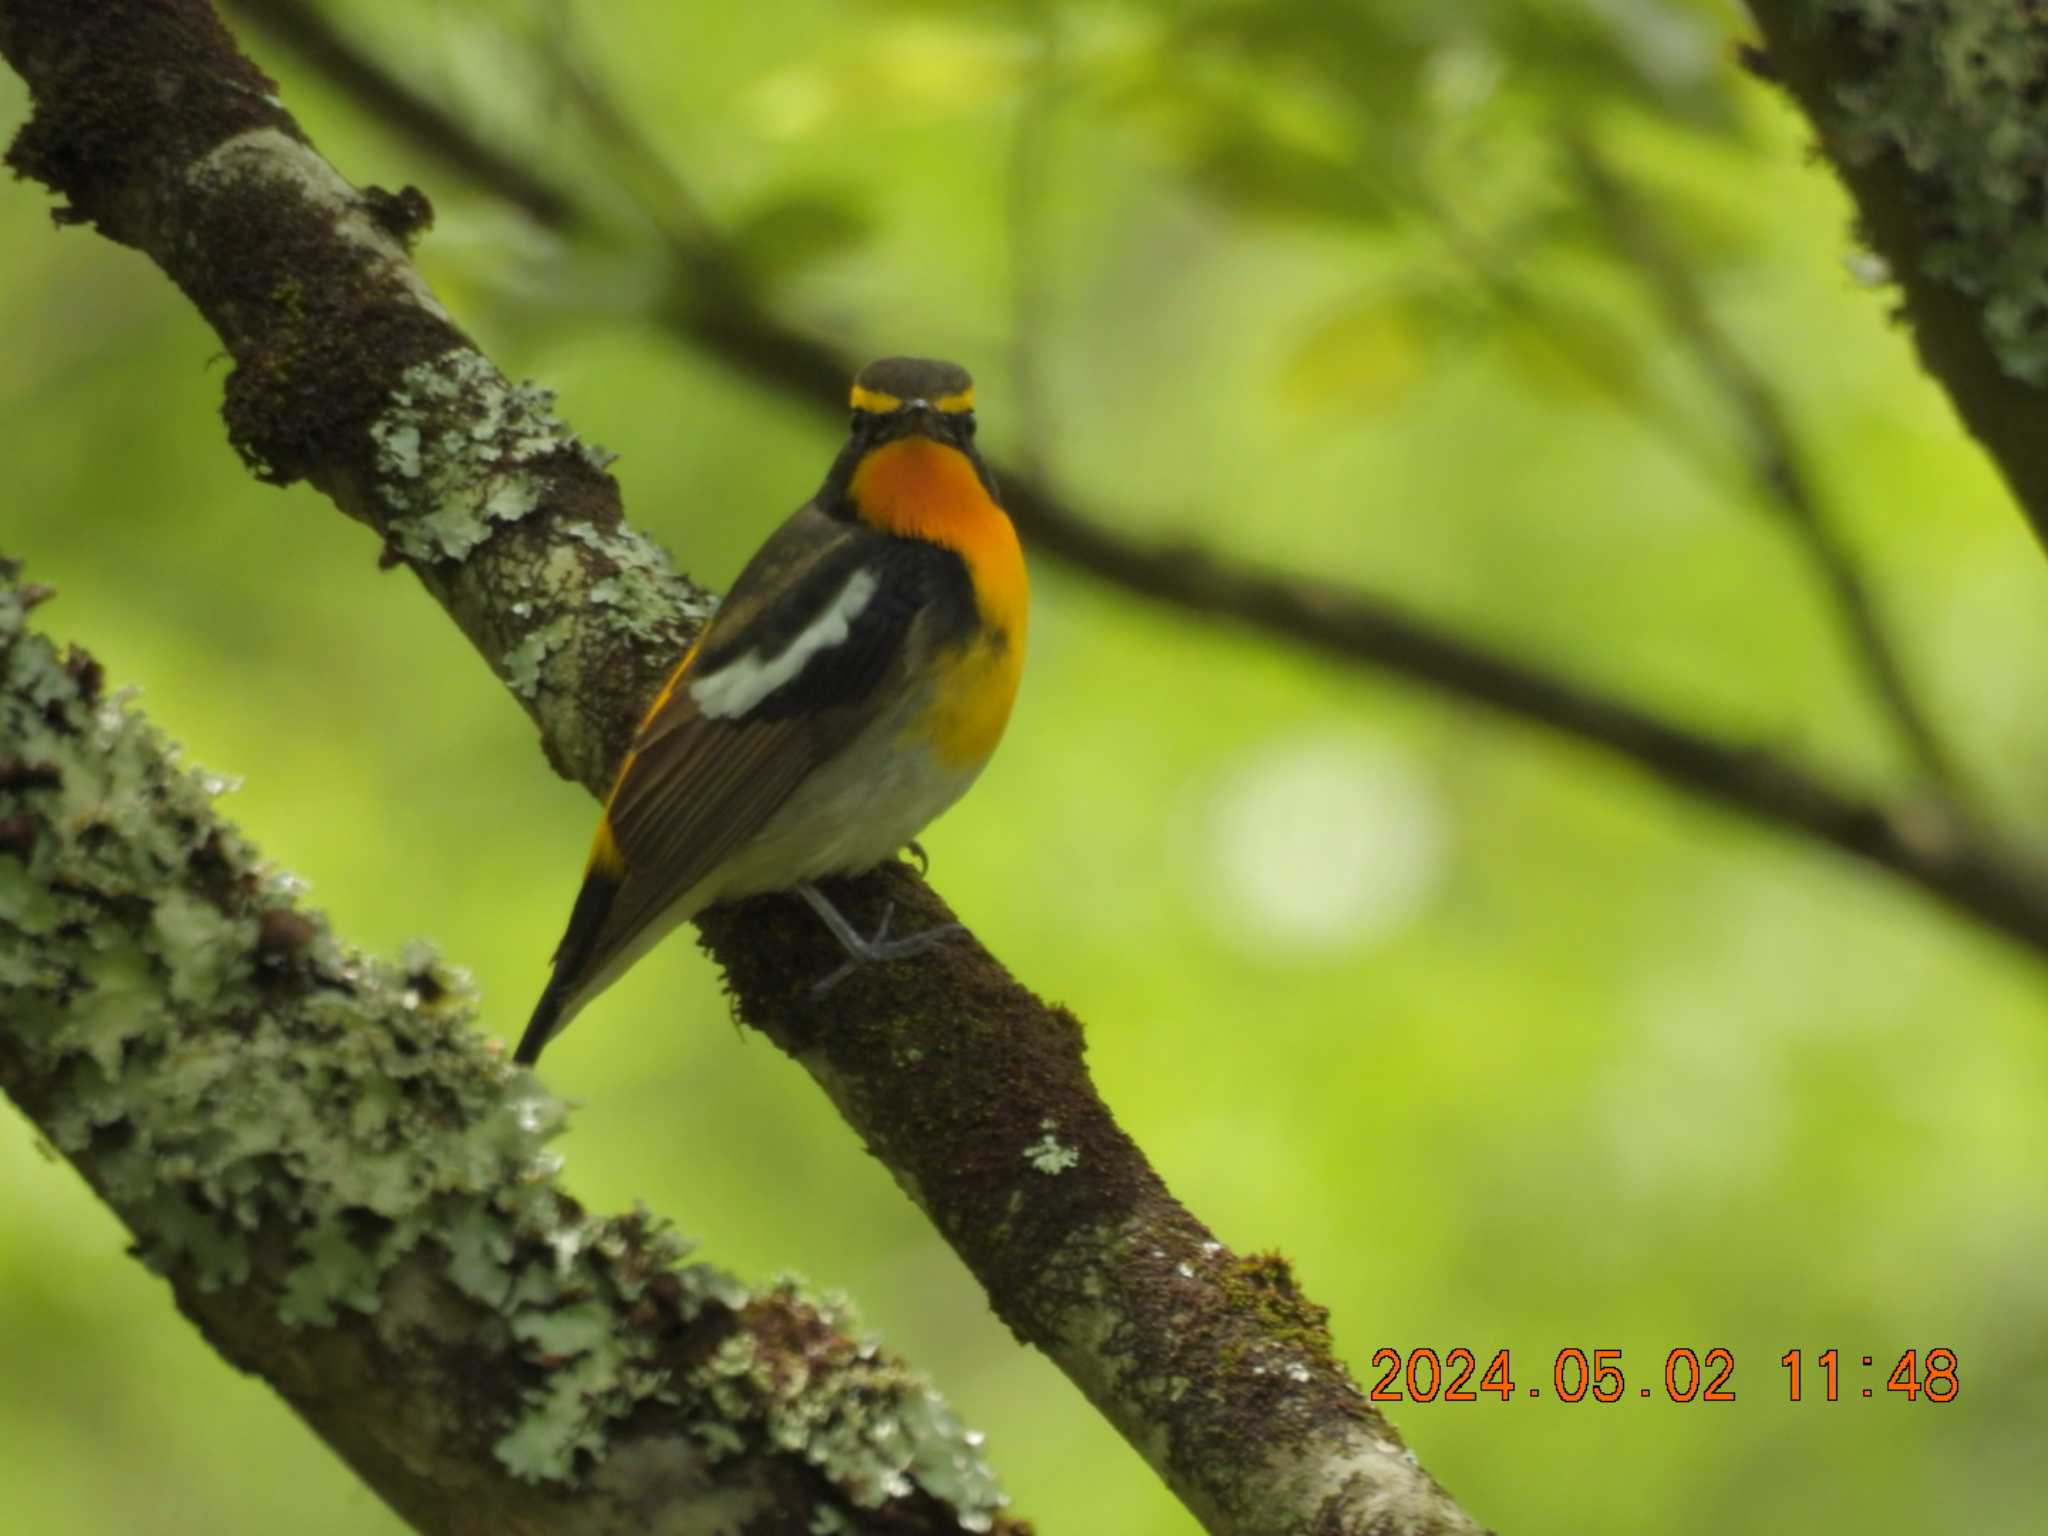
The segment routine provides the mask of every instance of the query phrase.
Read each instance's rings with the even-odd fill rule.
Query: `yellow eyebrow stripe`
[[[885,414],[901,408],[905,402],[901,397],[883,391],[871,389],[855,384],[851,391],[850,404],[855,409],[878,414]],[[970,387],[942,396],[931,402],[937,410],[947,413],[961,413],[973,410],[974,388]]]

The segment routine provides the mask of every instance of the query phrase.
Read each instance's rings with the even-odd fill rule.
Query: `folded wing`
[[[872,720],[891,689],[905,686],[906,642],[922,614],[922,634],[942,641],[973,623],[972,589],[958,556],[949,550],[829,516],[812,506],[799,512],[762,547],[640,728],[605,810],[605,829],[555,961],[554,974],[516,1055],[528,1063],[584,1002],[623,969],[662,917],[764,828],[803,783]]]

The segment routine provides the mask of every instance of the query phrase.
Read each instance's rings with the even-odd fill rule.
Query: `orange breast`
[[[849,490],[863,517],[875,526],[954,549],[963,556],[971,576],[983,631],[950,656],[940,679],[931,731],[935,751],[954,766],[974,765],[992,752],[1006,725],[1021,673],[1028,630],[1028,578],[1015,531],[1007,514],[992,500],[967,455],[952,447],[914,434],[869,452],[856,469]]]

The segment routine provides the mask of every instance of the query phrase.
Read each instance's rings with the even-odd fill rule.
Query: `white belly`
[[[929,750],[930,695],[921,692],[878,720],[802,784],[757,833],[720,868],[686,892],[620,950],[564,1006],[556,1032],[677,925],[717,902],[788,888],[820,877],[864,871],[890,858],[965,792],[981,771],[981,761],[965,767],[944,762]]]
[[[893,856],[969,788],[981,770],[979,762],[965,768],[943,762],[923,744],[926,731],[909,729],[910,721],[922,719],[926,707],[920,699],[878,721],[803,784],[709,884],[698,905],[780,889],[823,876],[860,872]]]
[[[562,1007],[557,1034],[594,998],[679,925],[714,903],[776,891],[833,874],[857,874],[888,859],[966,791],[981,772],[981,763],[965,769],[945,764],[926,750],[922,728],[905,739],[908,721],[922,718],[922,699],[916,709],[902,709],[871,726],[824,768],[806,780],[746,845],[708,878],[688,889],[612,958]]]

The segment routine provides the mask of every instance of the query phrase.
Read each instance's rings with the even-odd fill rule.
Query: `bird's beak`
[[[949,416],[929,399],[921,397],[899,401],[879,423],[879,441],[887,441],[916,436],[943,443],[951,443],[954,437],[953,426]]]

